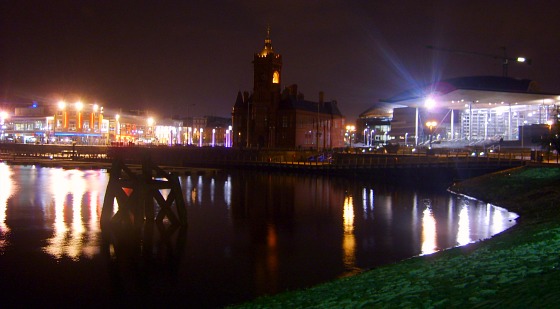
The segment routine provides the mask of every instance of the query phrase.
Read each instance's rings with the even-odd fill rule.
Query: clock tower
[[[254,81],[252,103],[250,107],[250,116],[249,123],[251,134],[249,134],[249,144],[253,146],[264,147],[275,147],[275,127],[277,111],[281,96],[282,56],[274,52],[270,37],[270,26],[267,29],[263,50],[254,55],[253,65],[254,67]]]

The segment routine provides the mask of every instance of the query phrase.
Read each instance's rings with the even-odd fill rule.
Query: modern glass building
[[[556,122],[557,110],[560,105],[560,94],[544,93],[539,91],[536,83],[530,80],[491,76],[475,76],[449,79],[425,86],[412,89],[380,102],[384,106],[390,104],[393,108],[389,138],[402,144],[405,138],[417,145],[425,141],[431,132],[440,141],[463,143],[503,141],[523,141],[529,129],[534,132],[536,127],[547,130]],[[368,110],[359,117],[368,119]],[[435,127],[428,127],[428,123],[435,124]]]

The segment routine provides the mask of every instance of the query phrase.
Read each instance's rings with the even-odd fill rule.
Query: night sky
[[[317,101],[319,92],[324,91],[326,100],[337,100],[340,109],[350,122],[380,99],[388,98],[413,86],[453,77],[476,75],[502,75],[502,60],[484,56],[429,50],[427,45],[491,55],[502,55],[504,45],[510,57],[521,55],[532,59],[532,65],[514,64],[509,65],[509,76],[536,80],[544,92],[560,93],[560,1],[419,1],[304,1],[300,0],[276,1],[207,1],[50,1],[0,0],[0,82],[2,101],[31,102],[35,100],[81,99],[88,103],[96,102],[111,108],[147,109],[161,116],[179,115],[188,116],[212,115],[229,117],[238,91],[252,91],[253,79],[252,65],[253,55],[263,47],[267,23],[271,28],[273,50],[283,56],[283,87],[295,83],[308,100]]]

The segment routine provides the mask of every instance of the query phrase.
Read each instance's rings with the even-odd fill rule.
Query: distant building
[[[83,104],[80,102],[70,105],[62,102],[41,104],[34,102],[31,106],[21,107],[15,107],[8,119],[5,119],[2,128],[2,140],[20,143],[62,143],[77,142],[81,144],[105,144],[108,130],[108,121],[103,118],[103,108],[95,104]]]
[[[273,51],[270,36],[270,29],[268,29],[263,50],[255,54],[253,62],[254,70],[254,79],[253,92],[238,93],[232,112],[233,146],[238,147],[283,148],[293,149],[298,148],[330,149],[344,146],[345,119],[338,108],[336,101],[325,101],[323,92],[319,93],[319,102],[305,100],[303,95],[297,91],[297,85],[290,86],[282,91],[281,87],[282,67],[282,56]]]
[[[470,76],[443,80],[436,83],[408,90],[388,99],[382,100],[360,115],[361,130],[365,130],[371,123],[387,118],[390,122],[387,140],[401,144],[416,145],[427,141],[431,132],[436,140],[467,144],[503,141],[526,147],[534,137],[548,131],[552,123],[556,122],[557,110],[560,105],[560,95],[540,92],[535,82],[531,80],[492,76]],[[429,128],[426,123],[433,121],[437,124],[435,128]],[[378,113],[382,109],[386,114]]]

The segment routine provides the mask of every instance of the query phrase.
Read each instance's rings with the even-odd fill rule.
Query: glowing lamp
[[[429,109],[433,108],[434,106],[435,108],[436,103],[435,99],[434,99],[430,97],[425,100],[425,107]]]

